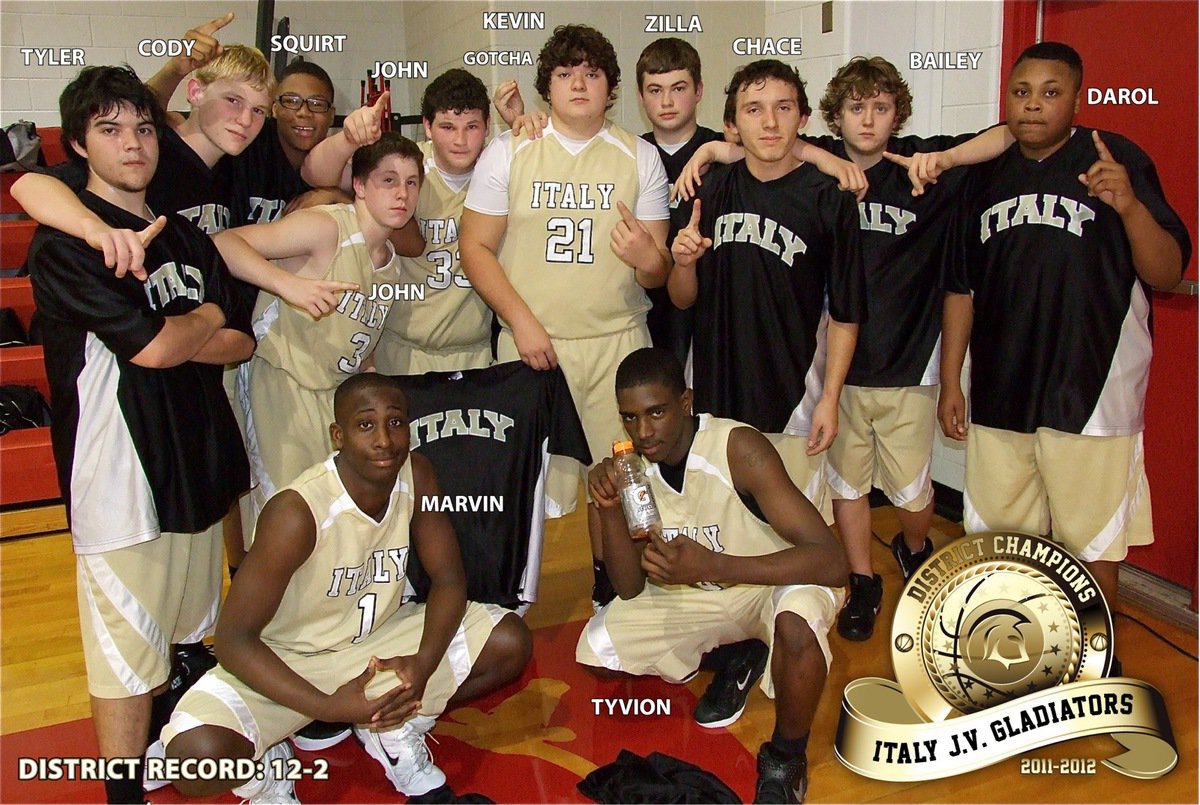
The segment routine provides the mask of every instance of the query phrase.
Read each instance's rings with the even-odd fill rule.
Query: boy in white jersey
[[[253,801],[295,802],[292,782],[275,778],[278,760],[292,756],[285,738],[312,718],[352,722],[369,755],[380,762],[397,791],[413,797],[445,785],[445,776],[433,763],[423,736],[450,701],[471,698],[491,690],[520,674],[532,650],[529,632],[515,613],[467,601],[459,546],[448,516],[421,501],[440,492],[429,460],[409,452],[410,430],[405,397],[393,378],[375,372],[350,377],[335,393],[336,420],[328,429],[337,452],[307,470],[268,503],[257,526],[255,541],[233,584],[217,626],[217,653],[221,663],[184,696],[163,736],[169,758],[262,758],[261,779],[177,782],[175,786],[188,796],[207,796],[237,785],[234,792]],[[415,550],[433,582],[427,605],[401,604],[408,551]]]
[[[419,145],[424,156],[425,177],[417,203],[416,218],[425,240],[421,256],[401,259],[399,281],[407,288],[420,288],[425,298],[399,299],[391,306],[375,356],[376,369],[386,374],[416,374],[486,367],[491,363],[492,313],[460,270],[458,239],[461,214],[474,167],[485,144],[490,106],[486,88],[478,78],[463,69],[451,69],[434,79],[423,93],[421,108],[427,140]],[[337,184],[353,148],[371,142],[380,135],[376,107],[365,107],[350,114],[341,134],[316,147],[305,162],[304,175],[317,184]]]
[[[618,471],[609,457],[589,474],[590,493],[601,514],[606,562],[619,597],[592,618],[577,641],[577,661],[593,667],[634,674],[652,674],[680,682],[696,670],[703,653],[719,645],[758,636],[772,647],[762,689],[777,702],[774,737],[759,750],[755,802],[800,802],[805,797],[807,739],[831,659],[827,635],[841,603],[846,567],[844,554],[817,510],[790,479],[778,454],[761,432],[732,420],[692,414],[692,392],[685,386],[682,367],[668,350],[653,348],[635,351],[620,364],[616,379],[617,400],[624,428],[647,464],[647,475],[662,518],[663,531],[647,540],[632,540],[621,510]]]
[[[503,134],[481,156],[467,196],[460,239],[463,268],[476,291],[494,309],[502,325],[496,354],[499,361],[520,359],[535,369],[563,368],[594,459],[606,455],[621,429],[609,395],[617,363],[628,353],[650,343],[645,319],[650,303],[643,288],[662,286],[671,267],[666,248],[668,190],[665,172],[653,146],[605,120],[621,74],[612,45],[601,33],[584,25],[559,26],[539,54],[536,87],[551,109],[551,123],[540,139]],[[578,469],[552,466],[548,495],[571,509],[578,490]],[[589,530],[599,585],[593,596],[601,604],[612,595],[603,573],[598,514],[589,512]]]

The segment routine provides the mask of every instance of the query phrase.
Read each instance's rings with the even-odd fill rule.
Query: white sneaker
[[[165,746],[161,740],[156,740],[148,746],[145,755],[145,761],[149,761],[155,759],[161,762],[165,760]],[[172,783],[172,781],[164,779],[153,777],[147,772],[143,779],[143,790],[146,792],[151,792],[162,788]],[[150,764],[144,761],[143,768],[148,769]],[[161,765],[155,763],[160,769]]]
[[[354,732],[370,756],[382,764],[389,779],[398,791],[410,797],[424,794],[445,784],[446,778],[443,772],[434,764],[423,733],[417,732],[408,722],[399,728],[381,733],[355,726]]]
[[[259,760],[265,775],[262,780],[252,780],[241,786],[233,789],[232,793],[252,805],[300,805],[294,790],[294,781],[275,778],[275,763],[281,761],[285,763],[294,757],[290,743],[285,739],[269,748]]]

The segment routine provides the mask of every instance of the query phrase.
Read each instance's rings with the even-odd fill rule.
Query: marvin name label
[[[504,512],[503,496],[494,495],[448,495],[434,496],[430,495],[420,498],[420,511],[427,511],[453,513],[484,512]]]

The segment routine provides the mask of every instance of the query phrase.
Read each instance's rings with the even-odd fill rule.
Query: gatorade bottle
[[[649,539],[651,532],[662,533],[662,523],[652,491],[643,471],[642,464],[633,447],[633,443],[627,440],[613,442],[613,454],[620,478],[619,487],[622,507],[631,537],[635,539]]]

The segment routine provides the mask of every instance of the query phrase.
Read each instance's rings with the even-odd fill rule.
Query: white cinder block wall
[[[613,120],[638,133],[649,127],[637,106],[635,64],[642,47],[662,35],[678,35],[698,47],[704,67],[707,94],[700,108],[701,123],[720,130],[724,85],[734,68],[754,58],[733,53],[735,37],[802,37],[802,54],[783,59],[799,67],[814,108],[834,71],[853,55],[882,55],[899,66],[914,94],[914,114],[905,131],[923,135],[979,130],[997,121],[1003,7],[995,0],[932,2],[913,0],[832,0],[833,31],[822,33],[822,3],[810,0],[754,2],[653,1],[649,2],[460,0],[439,2],[276,0],[275,18],[289,17],[292,34],[345,34],[345,51],[305,55],[323,66],[335,81],[337,110],[344,114],[358,105],[360,81],[377,60],[427,61],[430,78],[451,67],[465,67],[481,77],[490,90],[509,77],[517,78],[528,107],[541,103],[533,89],[534,67],[475,67],[464,65],[463,54],[480,50],[528,50],[534,59],[551,30],[562,23],[585,23],[605,31],[617,49],[623,76],[620,96],[612,112]],[[78,68],[24,65],[21,47],[84,47],[87,64],[129,63],[146,78],[159,68],[162,60],[137,55],[139,39],[179,37],[189,28],[232,10],[238,18],[219,34],[226,42],[253,42],[257,3],[252,0],[129,0],[105,2],[4,0],[0,15],[0,125],[24,118],[46,125],[58,125],[57,94]],[[911,70],[909,54],[914,51],[981,52],[978,70]],[[483,30],[482,17],[485,11],[545,11],[545,30]],[[940,437],[935,450],[934,479],[955,488],[962,488],[964,450]],[[669,34],[645,31],[647,14],[700,18],[704,32]],[[425,80],[393,80],[393,110],[416,114]],[[828,129],[815,113],[807,131],[823,134]],[[183,89],[174,97],[171,108],[184,108]]]

